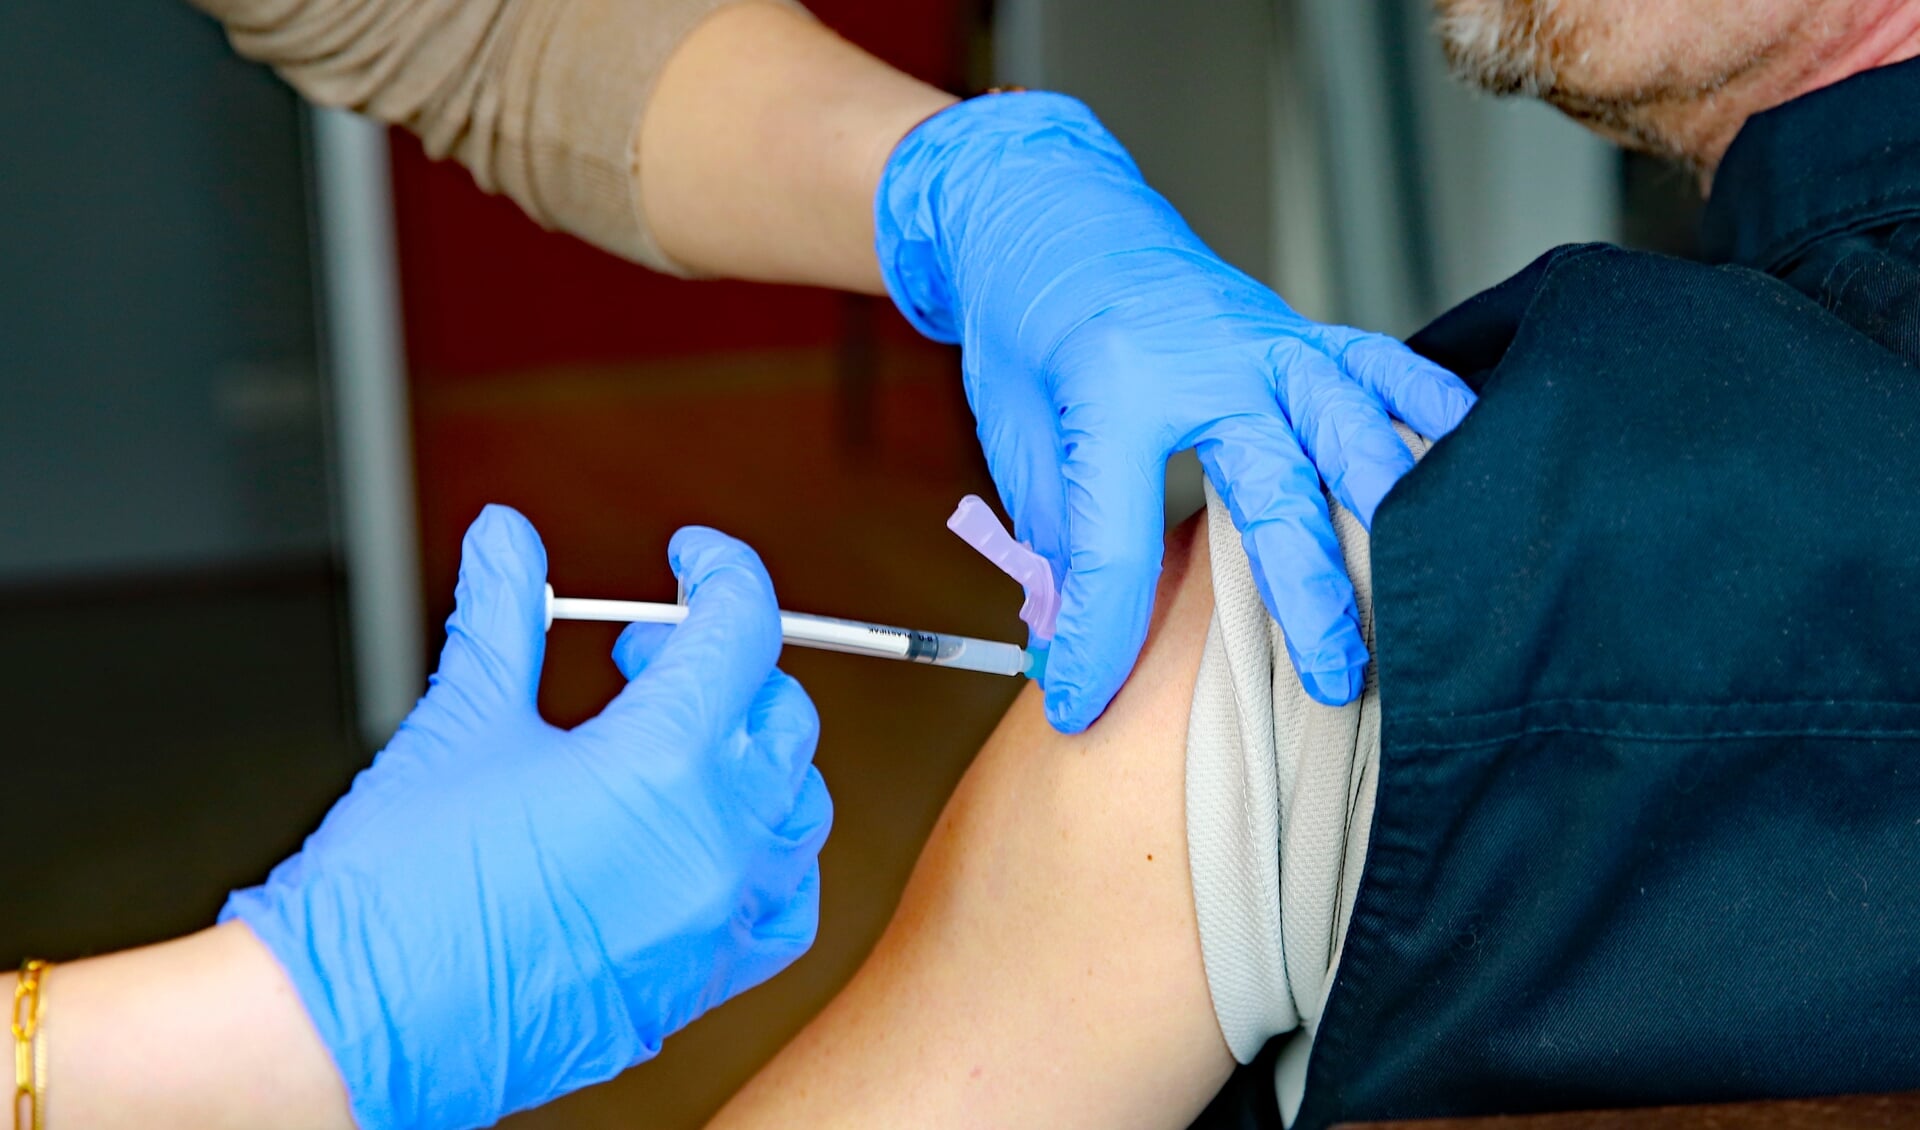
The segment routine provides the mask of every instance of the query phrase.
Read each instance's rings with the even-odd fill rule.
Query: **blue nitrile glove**
[[[831,818],[829,795],[811,762],[818,717],[799,684],[773,667],[782,642],[772,586],[756,555],[741,543],[709,529],[684,528],[671,541],[670,560],[690,593],[690,616],[677,629],[622,635],[615,655],[632,680],[599,716],[569,731],[546,724],[535,709],[544,645],[545,552],[532,526],[512,509],[488,507],[467,533],[449,638],[427,695],[297,854],[276,867],[264,885],[233,894],[221,917],[243,919],[284,965],[342,1075],[361,1128],[473,1128],[611,1076],[657,1053],[662,1040],[704,1012],[780,971],[812,944],[818,915],[818,855]]]
[[[1390,427],[1389,412],[1430,438],[1451,430],[1474,401],[1464,383],[1384,336],[1314,323],[1294,312],[1271,290],[1217,258],[1143,179],[1125,150],[1082,103],[1058,94],[1008,93],[973,99],[934,116],[905,137],[885,167],[876,200],[877,252],[888,290],[908,318],[930,338],[962,344],[966,387],[992,474],[1020,538],[1048,557],[1066,581],[1046,681],[1048,717],[1062,731],[1076,732],[1096,719],[1128,674],[1143,643],[1161,558],[1165,462],[1172,453],[1194,446],[1240,530],[1266,605],[1281,626],[1307,693],[1323,703],[1342,704],[1359,694],[1367,659],[1351,589],[1319,482],[1369,525],[1376,506],[1413,459]]]

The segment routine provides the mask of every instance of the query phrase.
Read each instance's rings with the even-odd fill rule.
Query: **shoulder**
[[[1711,338],[1716,330],[1744,333],[1766,328],[1793,307],[1804,317],[1840,325],[1788,285],[1762,273],[1734,266],[1716,266],[1600,243],[1557,246],[1507,280],[1460,303],[1413,336],[1408,343],[1414,350],[1458,373],[1479,392],[1514,349],[1529,345],[1563,351],[1629,344],[1637,334],[1656,327],[1668,341]]]
[[[1751,269],[1701,264],[1606,246],[1561,249],[1434,323],[1418,341],[1460,366],[1481,397],[1470,416],[1397,486],[1376,516],[1373,560],[1382,687],[1394,687],[1403,719],[1444,701],[1503,709],[1528,688],[1566,699],[1600,696],[1654,702],[1708,694],[1701,639],[1754,668],[1733,682],[1762,687],[1780,655],[1821,655],[1871,637],[1905,655],[1907,643],[1874,635],[1920,582],[1905,546],[1920,533],[1912,421],[1920,418],[1920,378],[1913,365],[1784,282]],[[1858,693],[1827,674],[1802,672],[1804,684],[1838,699]]]

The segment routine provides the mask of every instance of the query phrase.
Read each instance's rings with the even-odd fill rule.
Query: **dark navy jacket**
[[[1863,74],[1749,121],[1722,163],[1705,219],[1712,266],[1602,246],[1562,248],[1440,319],[1412,343],[1478,388],[1482,402],[1389,496],[1374,526],[1373,569],[1383,740],[1378,804],[1360,897],[1311,1064],[1299,1126],[1314,1130],[1338,1121],[1592,1108],[1920,1088],[1920,244],[1920,62]],[[1253,1125],[1245,1108],[1216,1125]]]

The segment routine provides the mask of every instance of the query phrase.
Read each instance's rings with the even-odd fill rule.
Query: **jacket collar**
[[[1920,58],[1865,72],[1750,118],[1738,134],[1719,167],[1703,219],[1703,245],[1709,259],[1773,271],[1786,268],[1813,244],[1827,237],[1920,215]]]

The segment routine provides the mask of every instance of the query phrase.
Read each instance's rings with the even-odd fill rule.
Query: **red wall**
[[[854,538],[819,533],[894,522],[944,539],[943,516],[962,492],[989,490],[961,393],[956,352],[920,340],[886,301],[799,288],[668,279],[536,226],[506,200],[481,193],[459,166],[430,162],[410,135],[394,134],[393,174],[406,341],[409,355],[425,604],[435,628],[451,609],[461,533],[486,501],[517,505],[534,520],[548,547],[554,585],[563,591],[659,598],[673,591],[663,562],[667,537],[683,522],[706,522],[748,539],[765,554],[787,596],[833,608],[834,587],[873,571]],[[948,89],[960,87],[969,0],[820,0],[813,8],[826,22],[881,57]],[[620,685],[606,654],[611,634],[571,629],[550,638],[541,703],[549,718],[566,724],[592,714]]]

